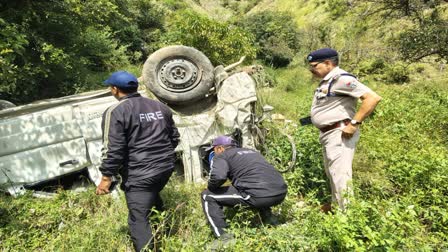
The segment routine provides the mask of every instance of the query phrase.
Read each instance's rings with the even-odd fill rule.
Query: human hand
[[[351,124],[346,125],[342,130],[342,138],[344,138],[348,139],[352,138],[358,127],[352,124]]]
[[[101,182],[100,183],[97,187],[96,190],[96,194],[98,195],[102,195],[110,193],[109,189],[112,183],[112,181],[111,177],[102,176]]]

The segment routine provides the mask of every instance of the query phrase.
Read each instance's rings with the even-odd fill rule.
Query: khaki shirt
[[[355,78],[351,76],[340,76],[341,73],[348,73],[338,67],[336,67],[323,78],[315,92],[311,109],[311,119],[313,124],[318,128],[322,128],[324,127],[345,119],[352,119],[356,112],[357,99],[363,95],[372,91],[371,89],[361,83]],[[331,94],[327,96],[329,84],[335,79],[336,79],[333,83],[330,90]]]

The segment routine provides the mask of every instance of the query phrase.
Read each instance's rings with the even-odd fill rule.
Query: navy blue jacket
[[[110,107],[104,112],[102,120],[103,139],[102,162],[100,170],[104,176],[122,175],[123,183],[130,185],[137,183],[140,180],[153,176],[170,169],[174,169],[175,155],[174,151],[179,141],[179,134],[172,117],[172,112],[166,105],[160,102],[143,97],[138,93],[134,93],[121,98],[118,103]]]
[[[271,165],[270,165],[260,153],[252,149],[231,147],[227,149],[222,153],[214,156],[212,161],[208,185],[208,189],[212,191],[222,185],[227,179],[231,180],[232,184],[243,196],[248,195],[255,197],[268,197],[280,195],[287,192],[287,186],[281,174]]]

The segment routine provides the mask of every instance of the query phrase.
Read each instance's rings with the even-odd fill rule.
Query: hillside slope
[[[245,208],[227,209],[225,213],[230,225],[229,231],[235,234],[237,241],[228,251],[448,251],[448,73],[444,64],[429,57],[425,62],[409,64],[398,59],[398,50],[385,44],[406,22],[389,23],[376,17],[365,17],[349,12],[336,18],[331,23],[333,9],[326,4],[334,1],[298,0],[228,1],[196,0],[184,0],[194,10],[221,20],[228,20],[265,11],[289,11],[302,32],[301,50],[287,67],[274,69],[264,65],[266,76],[273,85],[258,89],[258,103],[274,105],[275,113],[283,113],[291,122],[263,124],[268,129],[265,155],[276,167],[285,168],[291,164],[292,149],[290,143],[279,131],[287,132],[292,138],[297,148],[297,159],[292,169],[283,175],[288,184],[288,195],[285,201],[273,209],[282,223],[277,227],[266,226],[261,223],[258,213]],[[0,194],[0,251],[132,251],[132,242],[128,234],[126,201],[123,195],[116,199],[109,196],[99,197],[94,194],[95,189],[93,185],[86,192],[78,193],[61,190],[54,199],[37,199],[28,194],[16,199]],[[320,205],[330,200],[330,191],[323,167],[322,152],[318,139],[319,131],[312,126],[300,127],[297,119],[309,115],[312,97],[319,80],[313,79],[303,59],[309,51],[322,46],[333,46],[341,52],[342,67],[357,74],[361,81],[384,97],[375,112],[361,126],[362,135],[355,155],[353,175],[354,196],[346,213],[335,209],[333,215],[320,212]],[[205,184],[186,184],[174,176],[162,193],[167,211],[155,213],[151,218],[156,247],[162,251],[204,251],[213,238],[201,208],[200,194]],[[257,3],[246,10],[238,3]]]

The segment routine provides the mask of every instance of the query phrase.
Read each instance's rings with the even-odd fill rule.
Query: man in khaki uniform
[[[323,147],[323,151],[325,170],[330,182],[332,194],[332,201],[338,204],[341,209],[345,210],[346,204],[348,203],[346,195],[351,193],[350,184],[352,177],[352,163],[356,145],[360,136],[360,132],[359,128],[364,119],[374,110],[381,97],[369,88],[361,83],[352,75],[338,67],[338,54],[335,50],[328,48],[324,48],[311,52],[307,57],[310,70],[314,77],[321,78],[319,85],[315,92],[311,109],[311,121],[320,131],[320,135],[319,140]],[[361,99],[361,104],[357,112],[356,109],[358,99]],[[328,211],[331,207],[327,206],[324,210]]]

